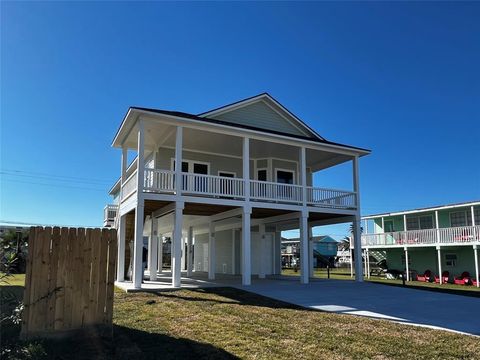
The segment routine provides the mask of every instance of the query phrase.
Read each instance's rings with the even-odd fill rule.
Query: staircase
[[[386,251],[382,250],[369,250],[370,261],[372,261],[372,257],[376,260],[375,262],[377,263],[383,260],[386,260]]]

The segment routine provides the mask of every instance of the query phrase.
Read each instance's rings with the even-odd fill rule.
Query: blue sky
[[[109,201],[107,190],[119,174],[120,152],[109,145],[127,108],[132,105],[168,109],[196,113],[265,91],[273,96],[329,140],[372,149],[373,153],[360,161],[363,214],[480,199],[480,21],[480,3],[387,2],[347,3],[227,3],[1,2],[1,159],[0,220],[40,223],[93,226],[101,224],[103,205]],[[318,186],[348,188],[352,185],[349,167],[341,167],[316,178]],[[336,235],[345,235],[347,224],[327,230]]]

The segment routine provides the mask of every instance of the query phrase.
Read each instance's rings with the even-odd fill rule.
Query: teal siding
[[[462,272],[466,271],[470,272],[471,276],[475,277],[474,251],[472,246],[453,246],[449,247],[444,247],[441,249],[442,271],[448,271],[452,277],[460,275]],[[437,250],[433,247],[419,248],[409,247],[408,250],[410,266],[410,270],[414,270],[421,274],[427,269],[431,270],[434,274],[438,275],[438,263]],[[392,249],[383,249],[386,253],[387,264],[390,269],[405,270],[405,264],[402,263],[402,256],[405,254],[403,249],[399,248]],[[445,258],[446,254],[455,254],[457,257],[457,262],[455,266],[447,266]]]
[[[263,102],[260,101],[243,107],[217,116],[212,117],[216,119],[237,124],[252,126],[268,130],[272,130],[295,135],[308,136],[281,116],[271,108]]]

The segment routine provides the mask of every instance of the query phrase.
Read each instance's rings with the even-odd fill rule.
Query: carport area
[[[289,279],[284,279],[272,281],[268,280],[252,282],[252,285],[247,287],[234,286],[241,289],[279,300],[318,310],[394,321],[402,323],[465,333],[480,336],[480,315],[478,311],[480,304],[480,298],[449,294],[384,285],[365,282],[361,283],[343,280],[330,280],[316,279],[308,284],[301,284],[293,277]]]

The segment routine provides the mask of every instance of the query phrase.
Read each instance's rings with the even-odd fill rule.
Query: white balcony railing
[[[210,196],[215,196],[239,198],[244,197],[244,186],[243,179],[218,176],[189,173],[182,173],[182,192],[189,194],[198,194]]]
[[[245,197],[244,179],[191,173],[182,173],[182,194],[241,199]],[[303,204],[303,188],[299,185],[250,180],[250,199],[254,201],[262,201],[298,204]],[[309,206],[325,207],[343,209],[356,209],[355,192],[310,187],[306,188],[307,197],[306,201]],[[144,192],[175,193],[175,179],[176,175],[174,171],[154,169],[144,169]],[[135,170],[126,180],[122,187],[121,196],[122,202],[137,190],[137,174]]]
[[[279,201],[283,202],[302,203],[302,186],[296,185],[262,181],[252,180],[250,182],[250,195],[252,199],[256,200]]]
[[[340,208],[356,208],[356,198],[354,192],[349,192],[341,190],[320,188],[311,187],[307,187],[307,204],[312,205],[320,205],[325,207]]]
[[[362,246],[388,246],[417,245],[440,244],[451,244],[477,242],[480,242],[480,225],[475,226],[469,226],[448,228],[417,230],[384,233],[366,234],[362,235]]]
[[[154,169],[145,169],[144,187],[145,191],[152,191],[175,192],[175,171],[170,171]]]
[[[135,170],[126,180],[122,187],[121,195],[121,199],[124,200],[134,193],[137,189],[137,170]]]

